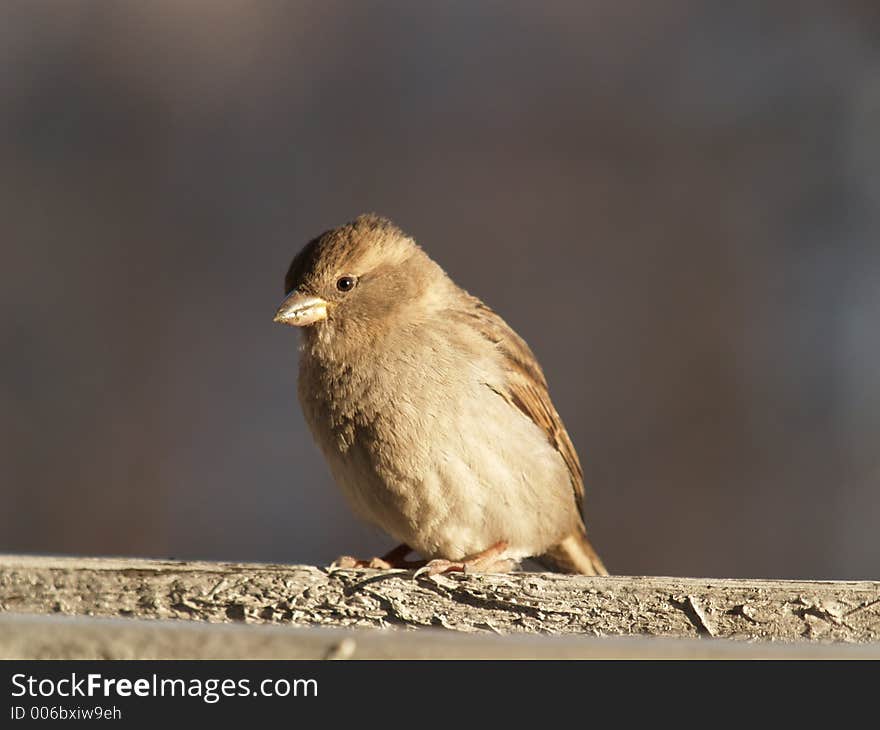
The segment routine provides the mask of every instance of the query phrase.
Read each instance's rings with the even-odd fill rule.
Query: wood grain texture
[[[782,642],[825,641],[858,643],[880,641],[880,582],[789,581],[642,577],[589,577],[534,573],[440,576],[415,580],[409,571],[342,570],[331,572],[314,566],[156,561],[152,560],[0,556],[0,611],[16,613],[187,620],[217,623],[260,623],[307,627],[443,628],[461,632],[604,636],[643,636],[689,638],[720,638]]]
[[[665,639],[648,636],[606,637],[519,634],[502,636],[487,632],[465,633],[430,628],[414,630],[301,627],[231,623],[222,624],[168,619],[149,620],[9,613],[0,615],[0,659],[875,659],[880,659],[880,643],[800,642],[750,642],[722,639],[707,640],[696,638]]]

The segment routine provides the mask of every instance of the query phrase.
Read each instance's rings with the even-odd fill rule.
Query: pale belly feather
[[[327,419],[315,413],[309,422],[324,450],[334,476],[355,512],[428,558],[441,557],[454,560],[473,555],[504,539],[509,544],[508,557],[517,558],[540,554],[574,530],[577,517],[565,463],[537,427],[483,383],[472,383],[458,389],[445,388],[447,399],[440,405],[399,401],[371,415],[367,422],[350,428],[350,443],[344,445],[328,431]]]

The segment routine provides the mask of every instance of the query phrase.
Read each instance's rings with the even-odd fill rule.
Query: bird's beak
[[[327,318],[327,301],[321,298],[294,290],[284,299],[275,314],[273,321],[279,323],[300,327],[310,325]]]

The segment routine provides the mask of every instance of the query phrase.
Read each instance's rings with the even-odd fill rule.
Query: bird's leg
[[[379,569],[410,568],[417,567],[424,564],[423,561],[408,561],[404,558],[413,550],[406,544],[401,544],[381,557],[374,557],[368,560],[357,559],[351,556],[341,556],[331,563],[331,568],[368,568]]]
[[[500,541],[483,551],[460,561],[451,561],[443,559],[435,559],[428,562],[422,567],[416,571],[414,577],[425,575],[429,576],[453,572],[473,573],[478,572],[490,573],[495,572],[508,572],[516,565],[516,561],[503,557],[509,545],[506,541]]]

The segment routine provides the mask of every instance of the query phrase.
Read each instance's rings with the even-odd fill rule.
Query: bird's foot
[[[409,569],[423,565],[423,561],[408,561],[404,558],[412,551],[408,545],[402,544],[397,547],[382,557],[374,557],[368,560],[358,559],[351,556],[341,556],[332,562],[329,566],[331,570],[336,569],[367,568],[387,570],[394,569]]]
[[[339,557],[330,564],[330,569],[372,568],[375,569],[392,569],[393,566],[387,561],[379,557],[374,557],[368,560],[362,559],[358,559],[352,556],[345,555]]]
[[[415,579],[423,575],[431,576],[454,572],[473,573],[499,573],[508,572],[515,567],[517,561],[504,557],[509,544],[505,541],[500,541],[482,552],[459,561],[452,561],[440,558],[429,561],[416,571],[413,577]]]

